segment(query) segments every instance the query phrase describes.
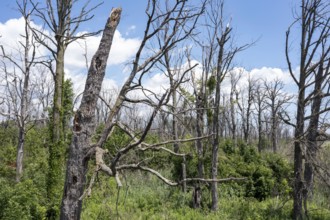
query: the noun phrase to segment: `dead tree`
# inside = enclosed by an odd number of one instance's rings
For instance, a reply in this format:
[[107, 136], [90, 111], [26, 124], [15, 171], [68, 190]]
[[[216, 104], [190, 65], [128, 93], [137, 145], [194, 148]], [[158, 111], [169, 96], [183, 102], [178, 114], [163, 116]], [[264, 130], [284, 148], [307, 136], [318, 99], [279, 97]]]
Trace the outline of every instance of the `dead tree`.
[[[255, 80], [251, 78], [250, 73], [248, 76], [247, 85], [245, 89], [247, 90], [246, 93], [241, 91], [241, 100], [239, 101], [237, 97], [237, 105], [239, 109], [240, 110], [243, 134], [243, 138], [245, 142], [249, 142], [248, 141], [250, 133], [251, 119], [252, 109], [254, 100], [255, 92], [256, 81]], [[237, 96], [240, 94], [236, 93]], [[244, 95], [246, 94], [247, 96]]]
[[313, 92], [304, 100], [312, 99], [312, 103], [310, 107], [311, 114], [304, 118], [310, 121], [307, 128], [306, 141], [306, 145], [304, 171], [304, 176], [305, 188], [303, 192], [304, 207], [305, 211], [305, 215], [308, 216], [308, 209], [307, 205], [308, 199], [312, 198], [314, 186], [314, 178], [316, 169], [320, 169], [317, 159], [317, 154], [321, 146], [328, 137], [326, 131], [329, 126], [327, 124], [323, 124], [320, 120], [324, 114], [330, 110], [329, 103], [324, 101], [326, 97], [330, 96], [330, 86], [328, 82], [327, 82], [330, 78], [330, 50], [329, 48], [326, 56], [321, 58], [320, 63], [318, 67], [315, 71], [315, 80]]
[[[32, 109], [31, 102], [32, 92], [30, 78], [33, 64], [35, 64], [36, 54], [36, 45], [34, 39], [31, 35], [30, 24], [31, 14], [33, 13], [33, 9], [29, 11], [28, 6], [28, 2], [24, 0], [20, 5], [17, 1], [17, 4], [19, 11], [23, 17], [25, 23], [23, 35], [22, 33], [23, 41], [19, 42], [21, 46], [17, 51], [23, 54], [23, 58], [20, 54], [17, 54], [18, 58], [6, 53], [2, 45], [1, 48], [2, 52], [1, 57], [4, 59], [3, 63], [3, 67], [6, 79], [6, 87], [10, 104], [12, 106], [14, 115], [11, 115], [17, 123], [18, 129], [18, 141], [16, 159], [16, 182], [19, 182], [23, 174], [23, 163], [25, 139], [26, 134], [28, 131], [28, 123], [31, 119], [30, 115]], [[11, 64], [14, 70], [12, 72], [8, 66]], [[4, 114], [4, 112], [0, 112], [0, 113]]]
[[231, 137], [234, 142], [234, 146], [238, 145], [237, 144], [237, 129], [236, 114], [236, 110], [235, 106], [238, 104], [238, 96], [237, 85], [242, 75], [240, 71], [238, 75], [235, 71], [232, 71], [230, 75], [230, 80], [231, 86], [229, 102], [230, 110], [230, 123], [228, 123], [231, 131]]
[[[171, 125], [171, 135], [173, 140], [178, 140], [185, 133], [182, 131], [184, 128], [183, 123], [179, 124], [181, 122], [183, 122], [180, 112], [182, 100], [179, 99], [183, 97], [179, 93], [180, 88], [175, 89], [178, 82], [182, 76], [182, 74], [186, 73], [184, 65], [184, 52], [177, 51], [173, 53], [169, 53], [170, 51], [164, 52], [164, 59], [159, 61], [165, 69], [164, 73], [169, 80], [170, 88], [172, 88], [171, 103], [169, 106], [170, 113], [168, 114], [172, 116]], [[184, 156], [182, 159], [180, 170], [181, 179], [186, 177], [186, 159]], [[176, 154], [180, 152], [179, 143], [173, 142], [173, 150]], [[182, 187], [182, 191], [185, 192], [187, 191], [187, 187], [185, 181]], [[164, 41], [169, 30], [165, 28], [165, 33], [163, 37]], [[186, 79], [183, 81], [187, 81], [190, 79]], [[187, 67], [191, 69], [191, 66]], [[181, 130], [181, 132], [178, 131]]]
[[[120, 19], [121, 11], [120, 7], [112, 10], [112, 12], [106, 24], [99, 47], [93, 58], [89, 69], [84, 92], [80, 106], [75, 115], [74, 121], [73, 136], [68, 159], [65, 183], [62, 201], [60, 219], [80, 219], [80, 215], [82, 203], [79, 199], [83, 192], [86, 176], [88, 160], [86, 153], [87, 153], [90, 147], [90, 139], [95, 129], [95, 110], [97, 102], [97, 98], [100, 92], [103, 79], [105, 74], [105, 70], [108, 57], [111, 48], [113, 36]], [[102, 164], [97, 164], [102, 168]]]
[[[193, 88], [193, 94], [195, 99], [194, 108], [196, 113], [195, 126], [195, 133], [197, 137], [201, 137], [201, 136], [205, 135], [205, 113], [208, 109], [207, 108], [207, 90], [206, 85], [208, 78], [209, 71], [207, 71], [209, 66], [205, 58], [204, 66], [201, 78], [198, 80], [196, 76], [195, 71], [191, 71], [191, 84]], [[202, 139], [197, 139], [195, 142], [197, 157], [198, 160], [197, 165], [197, 174], [198, 178], [204, 178], [204, 160], [205, 148]], [[199, 183], [197, 183], [193, 192], [192, 201], [194, 208], [201, 208], [202, 189]], [[187, 51], [188, 63], [191, 68], [192, 65], [190, 58], [190, 52]], [[204, 50], [202, 54], [205, 54]], [[200, 81], [200, 83], [197, 82]]]
[[[238, 47], [233, 46], [229, 40], [231, 36], [231, 28], [229, 23], [226, 25], [223, 11], [224, 7], [224, 1], [221, 0], [217, 1], [210, 1], [205, 14], [205, 31], [200, 35], [204, 38], [201, 40], [196, 40], [197, 44], [202, 48], [202, 62], [204, 70], [203, 69], [202, 83], [200, 83], [200, 89], [194, 89], [196, 101], [197, 119], [200, 122], [196, 129], [200, 134], [202, 131], [203, 120], [206, 110], [208, 118], [207, 118], [209, 130], [209, 134], [212, 134], [210, 141], [212, 146], [211, 153], [211, 178], [216, 179], [218, 175], [218, 147], [220, 139], [220, 127], [219, 123], [220, 117], [220, 104], [221, 92], [220, 85], [226, 75], [231, 69], [232, 60], [238, 52], [246, 48], [246, 46]], [[218, 206], [217, 181], [211, 182], [211, 192], [212, 202], [211, 209], [216, 210]], [[203, 149], [203, 146], [199, 143], [197, 149]], [[198, 193], [201, 193], [201, 190], [194, 190]], [[198, 154], [202, 154], [200, 150]], [[199, 198], [199, 196], [195, 196], [195, 198]]]
[[[293, 219], [303, 219], [303, 214], [302, 203], [305, 190], [309, 191], [311, 189], [306, 189], [306, 185], [303, 179], [303, 158], [305, 154], [304, 149], [304, 144], [306, 139], [305, 130], [305, 124], [306, 120], [311, 118], [306, 117], [306, 107], [314, 100], [318, 100], [317, 96], [313, 96], [319, 93], [313, 89], [317, 88], [316, 84], [317, 79], [317, 70], [323, 69], [323, 62], [329, 59], [329, 51], [330, 49], [328, 41], [330, 29], [329, 22], [330, 22], [329, 13], [329, 5], [327, 1], [317, 0], [301, 0], [301, 11], [296, 21], [289, 28], [286, 34], [286, 56], [290, 74], [298, 88], [297, 107], [295, 128], [294, 141], [294, 192]], [[295, 74], [292, 65], [292, 60], [290, 54], [289, 37], [290, 39], [290, 31], [293, 25], [297, 24], [299, 22], [300, 30], [300, 48], [299, 73], [297, 77]], [[314, 129], [315, 127], [314, 123], [317, 124], [317, 120], [315, 120], [308, 129]], [[308, 89], [315, 85], [310, 94], [307, 93], [311, 90]], [[305, 213], [307, 214], [307, 208], [305, 205]], [[313, 114], [319, 114], [323, 111], [320, 111]], [[307, 166], [307, 172], [309, 172], [308, 164]], [[310, 148], [312, 144], [307, 147]]]
[[278, 149], [277, 145], [278, 141], [278, 136], [277, 132], [280, 118], [279, 117], [279, 113], [283, 113], [284, 105], [288, 103], [291, 99], [292, 97], [288, 95], [284, 92], [283, 91], [284, 84], [283, 83], [280, 79], [276, 79], [270, 82], [265, 81], [264, 83], [265, 93], [266, 98], [265, 101], [267, 107], [270, 113], [270, 126], [271, 124], [270, 130], [271, 144], [273, 152], [276, 153]]
[[[92, 60], [89, 71], [81, 104], [75, 115], [72, 144], [71, 143], [66, 175], [65, 185], [61, 209], [61, 219], [79, 219], [81, 210], [82, 198], [86, 175], [87, 165], [89, 158], [97, 152], [104, 144], [116, 123], [115, 120], [117, 115], [122, 107], [124, 102], [133, 103], [145, 103], [153, 108], [152, 113], [144, 129], [137, 139], [133, 138], [131, 143], [117, 152], [114, 156], [109, 166], [105, 167], [99, 166], [101, 170], [116, 178], [119, 187], [121, 185], [118, 170], [137, 168], [147, 170], [137, 164], [133, 166], [122, 166], [119, 169], [119, 163], [123, 156], [133, 150], [137, 149], [143, 141], [151, 127], [153, 120], [164, 104], [168, 103], [171, 92], [183, 81], [182, 77], [178, 82], [176, 87], [172, 88], [160, 96], [149, 91], [142, 86], [142, 79], [164, 55], [165, 51], [170, 50], [178, 43], [187, 38], [191, 33], [195, 27], [196, 23], [204, 8], [196, 7], [189, 8], [186, 1], [177, 1], [167, 7], [165, 12], [161, 11], [162, 7], [160, 7], [161, 2], [149, 0], [146, 12], [147, 16], [147, 25], [139, 48], [134, 59], [131, 73], [119, 92], [117, 97], [106, 121], [104, 129], [96, 143], [90, 143], [90, 139], [94, 132], [95, 128], [95, 118], [94, 113], [97, 99], [103, 79], [107, 60], [111, 45], [114, 32], [120, 17], [121, 9], [114, 9], [105, 27], [99, 48]], [[145, 59], [141, 58], [147, 44], [156, 37], [159, 32], [163, 31], [168, 23], [170, 32], [165, 40], [154, 53]], [[149, 93], [149, 98], [137, 99], [131, 99], [127, 93], [138, 90]], [[124, 130], [129, 131], [129, 127]]]
[[259, 83], [256, 87], [256, 92], [254, 106], [255, 104], [255, 111], [257, 115], [257, 125], [258, 141], [258, 145], [257, 143], [259, 154], [262, 150], [262, 147], [264, 135], [263, 128], [263, 118], [262, 120], [264, 110], [266, 109], [265, 100], [265, 93], [263, 89]]

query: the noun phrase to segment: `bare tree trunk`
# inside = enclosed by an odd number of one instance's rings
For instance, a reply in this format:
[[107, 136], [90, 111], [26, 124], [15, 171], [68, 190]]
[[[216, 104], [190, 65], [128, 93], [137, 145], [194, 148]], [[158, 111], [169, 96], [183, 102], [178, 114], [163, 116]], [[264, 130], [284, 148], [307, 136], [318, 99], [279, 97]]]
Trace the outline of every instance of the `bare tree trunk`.
[[[25, 141], [26, 125], [28, 106], [28, 95], [29, 89], [30, 67], [31, 63], [29, 60], [30, 40], [28, 26], [28, 20], [26, 20], [26, 28], [25, 26], [26, 32], [26, 36], [25, 41], [26, 39], [25, 48], [25, 57], [24, 62], [25, 66], [24, 70], [24, 82], [21, 100], [20, 115], [18, 116], [19, 132], [19, 138], [17, 150], [16, 165], [16, 182], [19, 182], [21, 177], [23, 173], [23, 165], [24, 145]], [[28, 19], [30, 18], [25, 18]]]
[[248, 143], [250, 132], [250, 124], [251, 108], [253, 100], [254, 95], [254, 91], [255, 83], [251, 78], [250, 74], [249, 76], [248, 83], [248, 95], [247, 106], [245, 120], [245, 127], [243, 128], [244, 134], [244, 140], [247, 144]]
[[260, 86], [258, 85], [256, 89], [256, 102], [257, 120], [258, 139], [258, 152], [260, 153], [262, 150], [263, 135], [262, 120], [262, 115], [264, 108], [264, 104], [263, 106], [265, 96]]
[[17, 149], [16, 164], [16, 182], [20, 182], [21, 176], [22, 178], [23, 170], [23, 159], [24, 151], [25, 133], [25, 129], [24, 127], [20, 127], [19, 130], [19, 137]]
[[[183, 159], [181, 166], [182, 166], [182, 178], [184, 181], [187, 177], [186, 172], [186, 159], [184, 156]], [[187, 191], [187, 185], [185, 180], [182, 185], [182, 190], [185, 194]]]
[[[177, 94], [175, 90], [172, 94], [173, 104], [172, 113], [173, 111], [172, 128], [172, 134], [173, 140], [177, 140], [179, 139], [178, 134], [178, 121], [176, 112], [177, 110], [177, 100], [176, 96]], [[178, 153], [179, 151], [179, 145], [178, 143], [174, 143], [173, 145], [173, 149], [175, 153]], [[174, 84], [172, 81], [173, 79], [171, 81], [171, 88], [173, 88]]]
[[115, 31], [120, 19], [121, 12], [121, 8], [114, 8], [106, 23], [101, 41], [98, 49], [93, 58], [89, 69], [85, 88], [80, 106], [75, 116], [72, 142], [70, 146], [69, 159], [68, 159], [64, 190], [62, 201], [60, 219], [65, 220], [69, 220], [80, 219], [80, 217], [82, 202], [79, 198], [82, 196], [84, 187], [86, 182], [86, 173], [88, 161], [88, 157], [85, 156], [90, 147], [90, 139], [95, 129], [95, 110], [102, 83], [105, 73], [106, 65], [112, 42]]
[[272, 120], [271, 125], [271, 141], [272, 145], [273, 153], [276, 153], [277, 151], [277, 116], [275, 110], [274, 112], [275, 107], [272, 108], [272, 111], [271, 115], [272, 113], [271, 120]]
[[[196, 118], [197, 122], [196, 123], [196, 131], [197, 137], [202, 137], [203, 135], [203, 117], [204, 113], [203, 106], [203, 99], [202, 101], [200, 96], [197, 101], [196, 107], [197, 109], [196, 114], [197, 112]], [[203, 161], [204, 156], [204, 152], [202, 140], [198, 140], [196, 141], [197, 151], [198, 162], [197, 167], [197, 172], [198, 178], [204, 178], [204, 159]], [[201, 208], [201, 204], [202, 192], [200, 184], [196, 184], [193, 195], [193, 203], [194, 208]]]
[[31, 13], [27, 11], [27, 0], [23, 0], [21, 5], [17, 2], [19, 9], [20, 13], [21, 13], [25, 20], [25, 42], [23, 46], [24, 50], [24, 55], [23, 68], [21, 70], [24, 76], [23, 83], [22, 94], [17, 96], [20, 97], [20, 106], [19, 115], [17, 115], [17, 122], [19, 129], [19, 133], [17, 150], [16, 165], [16, 182], [19, 182], [23, 174], [23, 169], [24, 147], [26, 131], [26, 126], [28, 119], [28, 111], [30, 103], [28, 99], [30, 87], [30, 74], [31, 66], [34, 62], [35, 56], [35, 46], [32, 40], [31, 34], [31, 30], [29, 26], [30, 18]]
[[[238, 94], [239, 96], [236, 86], [237, 88], [237, 83], [238, 83], [241, 77], [241, 73], [240, 72], [238, 76], [234, 73], [231, 73], [231, 83], [230, 102], [230, 115], [231, 121], [229, 126], [231, 130], [231, 137], [234, 143], [235, 148], [237, 145], [237, 135], [238, 137], [237, 130], [237, 125], [236, 110], [235, 105], [239, 107], [238, 108], [242, 107], [239, 105]], [[245, 128], [245, 126], [242, 127]]]
[[260, 153], [262, 150], [262, 142], [263, 138], [262, 127], [262, 123], [261, 119], [262, 113], [259, 109], [258, 114], [258, 152]]
[[[304, 128], [305, 106], [305, 90], [306, 74], [303, 69], [301, 69], [299, 82], [298, 86], [299, 90], [297, 104], [297, 115], [295, 132], [294, 139], [294, 190], [293, 197], [294, 201], [293, 210], [293, 219], [302, 219], [302, 193], [304, 186], [302, 177], [303, 173], [303, 154], [302, 147], [303, 149]], [[304, 65], [304, 61], [305, 57], [303, 55], [301, 58], [301, 67], [305, 66]], [[302, 42], [306, 42], [303, 38]], [[302, 34], [302, 39], [304, 36]], [[304, 50], [302, 48], [302, 53]]]
[[[223, 74], [224, 68], [223, 58], [224, 56], [225, 44], [229, 38], [228, 35], [230, 33], [231, 29], [227, 26], [222, 36], [218, 39], [219, 49], [217, 60], [216, 77], [216, 82], [215, 101], [214, 106], [213, 125], [213, 129], [212, 127], [213, 132], [212, 149], [211, 172], [211, 179], [217, 179], [218, 173], [218, 158], [219, 136], [219, 122], [220, 100], [220, 85], [223, 78], [224, 72]], [[217, 182], [211, 182], [211, 195], [212, 201], [211, 206], [211, 210], [216, 211], [218, 208], [218, 199]]]
[[[317, 67], [321, 71], [324, 60], [328, 60], [328, 56], [330, 51], [329, 45], [325, 43], [329, 36], [329, 25], [330, 20], [328, 16], [323, 16], [329, 13], [329, 6], [326, 1], [316, 0], [307, 1], [305, 0], [301, 0], [301, 13], [298, 19], [301, 30], [301, 39], [299, 43], [300, 49], [300, 73], [299, 80], [294, 74], [289, 54], [289, 37], [291, 26], [286, 33], [286, 57], [290, 73], [298, 87], [297, 114], [297, 118], [295, 130], [294, 159], [294, 173], [295, 177], [294, 184], [294, 194], [293, 219], [303, 219], [302, 204], [303, 196], [305, 188], [305, 184], [303, 180], [303, 144], [306, 139], [304, 133], [305, 113], [308, 102], [316, 100], [312, 105], [312, 111], [319, 111], [309, 117], [311, 120], [307, 131], [309, 135], [307, 138], [313, 143], [315, 138], [315, 129], [317, 129], [318, 119], [316, 116], [320, 114], [318, 107], [320, 100], [318, 96], [319, 91], [313, 91], [305, 97], [307, 89], [306, 88], [314, 84], [314, 88], [317, 89], [319, 85], [316, 85], [321, 81], [318, 79], [320, 72], [316, 73]], [[306, 180], [310, 182], [312, 178], [311, 172], [312, 168], [307, 160]], [[315, 79], [312, 83], [310, 83], [311, 79]], [[330, 109], [325, 109], [324, 112]], [[314, 147], [312, 143], [311, 147]], [[313, 150], [311, 149], [312, 154]]]
[[[205, 101], [206, 97], [205, 93], [206, 87], [205, 83], [208, 75], [207, 71], [203, 71], [202, 76], [202, 80], [200, 88], [196, 87], [197, 83], [196, 84], [195, 80], [194, 72], [193, 71], [191, 76], [193, 83], [194, 93], [196, 100], [196, 105], [195, 103], [196, 111], [196, 121], [195, 128], [196, 136], [199, 137], [203, 136], [204, 132], [204, 119], [205, 109], [204, 109], [206, 105]], [[198, 178], [204, 178], [204, 150], [203, 143], [201, 139], [199, 139], [195, 141], [195, 142], [197, 153], [197, 174]], [[192, 194], [192, 198], [193, 208], [198, 209], [196, 208], [201, 208], [201, 204], [202, 192], [201, 188], [200, 183], [196, 183], [195, 187], [194, 185], [194, 190]], [[188, 55], [188, 61], [190, 69], [191, 67], [190, 58]], [[207, 65], [203, 66], [207, 68]], [[203, 53], [204, 55], [204, 50]]]
[[305, 215], [308, 216], [307, 202], [308, 198], [312, 198], [313, 191], [314, 173], [314, 161], [316, 160], [317, 146], [318, 129], [319, 125], [320, 110], [322, 101], [322, 88], [321, 88], [324, 78], [323, 74], [324, 74], [323, 64], [321, 63], [317, 74], [315, 78], [315, 83], [314, 90], [316, 94], [311, 107], [311, 117], [308, 128], [307, 133], [307, 140], [305, 160], [305, 168], [304, 173], [305, 187], [303, 193], [304, 206], [305, 211]]
[[[236, 124], [235, 107], [235, 103], [237, 101], [233, 98], [235, 97], [236, 83], [233, 86], [233, 81], [231, 86], [232, 86], [230, 94], [230, 110], [231, 126], [230, 124], [231, 132], [231, 137], [234, 142], [234, 146], [236, 146], [237, 142], [235, 141], [237, 140], [236, 135]], [[235, 88], [232, 87], [235, 86]]]
[[[294, 177], [295, 175], [294, 184], [294, 196], [293, 194], [294, 202], [293, 213], [294, 219], [302, 219], [302, 191], [304, 187], [302, 176], [303, 171], [302, 168], [303, 159], [302, 154], [302, 145], [301, 138], [303, 138], [304, 126], [304, 107], [302, 107], [301, 101], [298, 101], [297, 113], [297, 125], [295, 133], [294, 152]], [[299, 97], [301, 96], [300, 94]]]

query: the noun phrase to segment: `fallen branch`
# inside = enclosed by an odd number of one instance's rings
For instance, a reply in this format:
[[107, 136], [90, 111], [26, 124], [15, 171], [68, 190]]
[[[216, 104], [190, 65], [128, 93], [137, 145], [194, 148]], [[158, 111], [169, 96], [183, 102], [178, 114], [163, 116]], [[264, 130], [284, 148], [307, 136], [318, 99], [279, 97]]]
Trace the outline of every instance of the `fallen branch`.
[[144, 147], [146, 148], [139, 147], [138, 149], [142, 151], [153, 150], [158, 151], [163, 150], [171, 154], [176, 156], [183, 157], [187, 156], [187, 154], [177, 153], [176, 153], [173, 151], [167, 148], [163, 147], [154, 147], [148, 146], [150, 147]]
[[201, 182], [215, 182], [220, 183], [234, 181], [240, 181], [245, 180], [248, 178], [246, 177], [227, 177], [229, 178], [216, 179], [212, 179], [196, 178], [187, 178], [180, 181], [179, 182], [179, 183], [186, 182], [198, 182], [196, 181]]
[[150, 173], [154, 175], [164, 182], [165, 183], [170, 186], [178, 186], [184, 183], [185, 182], [208, 182], [206, 183], [215, 182], [220, 183], [234, 181], [242, 181], [248, 179], [245, 177], [231, 177], [219, 179], [215, 179], [195, 178], [188, 178], [181, 180], [177, 182], [170, 180], [165, 177], [157, 171], [148, 167], [142, 166], [141, 166], [138, 164], [130, 164], [126, 165], [123, 165], [119, 166], [116, 168], [117, 170], [132, 169], [137, 169], [145, 171]]

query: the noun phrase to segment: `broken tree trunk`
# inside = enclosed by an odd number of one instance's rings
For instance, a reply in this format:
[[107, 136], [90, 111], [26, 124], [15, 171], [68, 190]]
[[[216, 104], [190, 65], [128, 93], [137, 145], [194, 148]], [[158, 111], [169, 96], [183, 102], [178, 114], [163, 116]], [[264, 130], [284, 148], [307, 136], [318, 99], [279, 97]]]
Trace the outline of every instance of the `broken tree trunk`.
[[64, 190], [61, 207], [61, 212], [60, 219], [67, 220], [80, 219], [80, 215], [82, 206], [82, 201], [78, 199], [82, 196], [86, 180], [86, 176], [88, 161], [87, 153], [90, 148], [91, 142], [90, 144], [91, 137], [94, 133], [95, 129], [95, 112], [97, 101], [101, 88], [102, 83], [105, 73], [106, 65], [115, 31], [120, 19], [121, 12], [121, 8], [116, 8], [112, 10], [111, 14], [106, 23], [101, 41], [99, 47], [94, 56], [91, 62], [82, 99], [81, 104], [75, 115], [73, 131], [73, 135], [70, 147], [69, 156], [67, 164], [66, 176]]

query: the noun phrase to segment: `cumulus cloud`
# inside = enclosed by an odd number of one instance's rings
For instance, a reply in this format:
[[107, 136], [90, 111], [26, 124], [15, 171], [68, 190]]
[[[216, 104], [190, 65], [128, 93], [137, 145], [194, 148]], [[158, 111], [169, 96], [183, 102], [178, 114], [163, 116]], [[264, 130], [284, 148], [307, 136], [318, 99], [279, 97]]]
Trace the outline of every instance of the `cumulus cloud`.
[[[85, 54], [86, 53], [88, 65], [98, 46], [102, 35], [100, 35], [87, 38], [85, 40], [81, 39], [71, 43], [67, 49], [65, 57], [65, 62], [66, 68], [73, 70], [80, 70], [86, 66]], [[140, 44], [140, 40], [136, 38], [126, 38], [117, 30], [115, 31], [112, 47], [108, 61], [108, 65], [116, 65], [125, 63], [130, 60], [136, 52]], [[12, 48], [10, 49], [17, 48], [20, 46], [19, 42], [23, 42], [24, 38], [22, 36], [25, 32], [24, 28], [25, 22], [23, 17], [16, 19], [10, 19], [4, 23], [0, 23], [0, 33], [1, 37], [0, 40], [1, 44], [7, 49]], [[44, 47], [38, 47], [39, 55], [46, 55], [47, 51]], [[31, 26], [41, 29], [42, 28], [31, 21]], [[132, 26], [128, 29], [133, 30], [135, 26]], [[83, 33], [78, 33], [79, 35]]]
[[[69, 45], [66, 52], [65, 59], [65, 68], [66, 78], [71, 78], [73, 83], [75, 95], [81, 94], [84, 88], [87, 73], [86, 64], [89, 65], [92, 57], [97, 49], [102, 36], [100, 35], [87, 38], [85, 40], [81, 39], [76, 41]], [[25, 22], [23, 17], [16, 19], [11, 19], [3, 23], [0, 23], [0, 45], [2, 45], [8, 55], [9, 53], [15, 57], [22, 56], [22, 52], [17, 48], [21, 48], [20, 42], [24, 43], [24, 37], [22, 37], [25, 33]], [[140, 44], [140, 40], [136, 38], [131, 38], [125, 37], [117, 30], [114, 35], [112, 47], [108, 61], [109, 66], [124, 64], [128, 62], [136, 52]], [[105, 77], [102, 88], [103, 90], [118, 89], [117, 82]], [[37, 56], [44, 56], [50, 53], [45, 48], [39, 45], [37, 53]], [[32, 22], [30, 25], [41, 30], [43, 28]], [[137, 27], [131, 26], [126, 30], [133, 31]], [[45, 33], [50, 36], [50, 33]], [[79, 35], [83, 33], [78, 33]]]
[[288, 71], [285, 71], [279, 68], [263, 67], [259, 69], [252, 69], [250, 72], [250, 73], [253, 78], [267, 80], [267, 81], [271, 81], [276, 79], [280, 79], [281, 80], [285, 83], [291, 83], [292, 81], [292, 79]]
[[[65, 56], [66, 68], [72, 69], [76, 69], [76, 68], [80, 69], [86, 67], [86, 57], [88, 65], [92, 57], [96, 51], [98, 47], [99, 43], [101, 39], [101, 35], [98, 36], [93, 36], [88, 38], [84, 40], [78, 40], [69, 45]], [[136, 52], [140, 44], [140, 40], [136, 38], [127, 38], [123, 37], [121, 33], [117, 30], [116, 30], [113, 41], [107, 65], [116, 65], [125, 63], [129, 61]]]
[[[23, 17], [16, 19], [11, 19], [2, 24], [0, 21], [0, 45], [2, 45], [3, 46], [6, 53], [16, 57], [22, 56], [23, 49], [20, 43], [25, 44], [25, 38], [24, 40], [25, 32], [25, 21]], [[46, 55], [47, 51], [46, 48], [40, 46], [36, 48], [36, 57], [40, 57]], [[37, 29], [42, 30], [41, 26], [40, 26], [36, 24], [32, 21], [30, 21], [30, 26]], [[32, 35], [32, 33], [29, 34]]]
[[243, 91], [246, 86], [247, 88], [249, 77], [253, 80], [258, 80], [268, 82], [275, 81], [273, 80], [278, 79], [282, 81], [287, 89], [292, 90], [293, 87], [294, 89], [293, 81], [288, 71], [277, 68], [269, 67], [255, 68], [251, 70], [246, 70], [245, 68], [239, 67], [235, 67], [231, 72], [227, 74], [227, 75], [222, 83], [222, 89], [223, 93], [228, 94], [230, 93], [231, 89], [231, 74], [235, 75], [233, 76], [240, 79], [237, 81], [236, 89], [240, 91]]
[[13, 47], [17, 46], [20, 44], [18, 42], [23, 40], [23, 37], [20, 35], [24, 33], [24, 25], [25, 23], [23, 18], [18, 18], [20, 19], [11, 19], [7, 21], [4, 23], [0, 23], [1, 44], [2, 45], [5, 47], [7, 46], [12, 48]]
[[[96, 36], [90, 37], [84, 40], [79, 40], [69, 45], [67, 50], [65, 59], [66, 77], [71, 78], [74, 84], [74, 90], [77, 95], [83, 91], [85, 83], [87, 70], [85, 56], [87, 60], [88, 65], [99, 44], [102, 35]], [[137, 28], [133, 25], [126, 29], [126, 31], [124, 35], [117, 30], [115, 33], [111, 51], [109, 56], [108, 65], [111, 66], [122, 65], [121, 69], [122, 73], [128, 71], [130, 67], [122, 64], [128, 63], [132, 58], [136, 52], [141, 42], [139, 38], [129, 38], [129, 33], [133, 32]], [[233, 71], [242, 73], [238, 86], [243, 88], [247, 84], [247, 80], [249, 76], [256, 79], [261, 79], [269, 81], [276, 79], [280, 79], [287, 85], [292, 85], [292, 80], [290, 75], [287, 71], [277, 68], [265, 67], [253, 69], [249, 71], [241, 67], [237, 67]], [[0, 23], [0, 44], [4, 46], [4, 48], [11, 48], [18, 47], [20, 41], [24, 40], [21, 35], [24, 34], [24, 21], [23, 17], [18, 19], [11, 19], [4, 23]], [[143, 81], [146, 88], [158, 94], [164, 92], [169, 86], [169, 81], [166, 75], [163, 73], [157, 72], [152, 74]], [[118, 89], [118, 82], [111, 79], [105, 79], [103, 85], [103, 89]], [[194, 70], [194, 76], [197, 80], [201, 77], [202, 69], [202, 65], [197, 61], [193, 59], [192, 64], [199, 64]], [[230, 90], [230, 77], [226, 77], [221, 86], [222, 91], [227, 94]], [[188, 81], [184, 86], [189, 92], [192, 92], [192, 88]], [[39, 54], [47, 54], [46, 50], [39, 47]], [[184, 63], [181, 69], [188, 69], [188, 63]], [[138, 92], [134, 95], [141, 95], [143, 94]], [[33, 26], [38, 27], [37, 25], [32, 22]], [[191, 77], [190, 72], [187, 77]]]

